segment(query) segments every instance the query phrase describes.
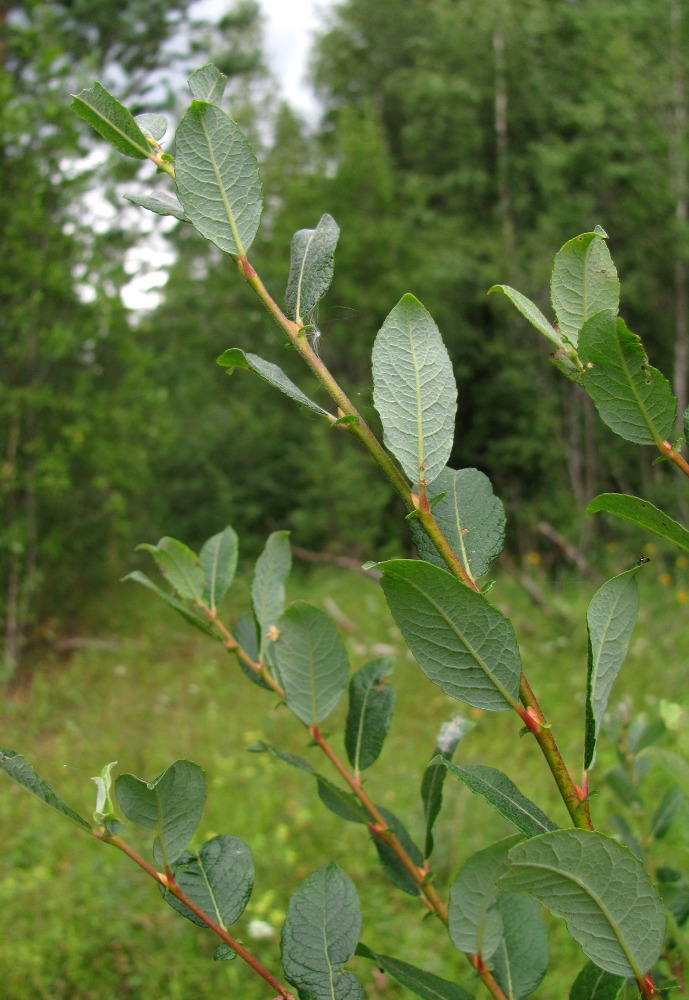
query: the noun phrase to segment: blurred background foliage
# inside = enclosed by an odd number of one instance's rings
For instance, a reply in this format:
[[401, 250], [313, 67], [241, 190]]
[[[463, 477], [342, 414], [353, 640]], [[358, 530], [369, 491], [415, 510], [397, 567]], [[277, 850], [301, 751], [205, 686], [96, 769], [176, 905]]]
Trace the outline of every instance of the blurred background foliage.
[[[547, 348], [505, 302], [485, 296], [491, 284], [506, 281], [532, 296], [548, 314], [547, 285], [553, 254], [566, 239], [601, 224], [622, 278], [622, 312], [656, 364], [671, 377], [682, 407], [687, 403], [687, 93], [689, 10], [683, 0], [551, 0], [341, 0], [330, 9], [313, 53], [313, 78], [322, 110], [317, 122], [306, 122], [279, 100], [261, 54], [261, 11], [252, 0], [228, 0], [219, 19], [202, 21], [187, 0], [3, 1], [0, 6], [0, 224], [4, 244], [0, 262], [0, 497], [0, 607], [8, 675], [34, 638], [58, 633], [90, 592], [131, 568], [135, 543], [171, 533], [194, 546], [229, 522], [241, 533], [245, 553], [257, 553], [268, 530], [290, 527], [296, 545], [320, 552], [375, 558], [410, 547], [392, 496], [355, 447], [243, 372], [228, 377], [213, 361], [228, 346], [247, 348], [281, 365], [306, 391], [317, 393], [226, 259], [188, 227], [143, 218], [122, 199], [123, 191], [152, 181], [148, 169], [109, 155], [68, 110], [68, 95], [98, 78], [133, 109], [180, 114], [188, 71], [211, 59], [232, 78], [224, 106], [250, 132], [261, 161], [267, 209], [250, 259], [279, 301], [287, 280], [291, 235], [329, 211], [342, 227], [334, 284], [318, 317], [323, 358], [374, 424], [368, 359], [376, 330], [403, 292], [414, 291], [437, 320], [455, 365], [460, 397], [453, 465], [481, 467], [507, 504], [512, 556], [552, 546], [537, 529], [543, 519], [579, 547], [593, 547], [592, 525], [579, 516], [590, 497], [603, 490], [641, 491], [682, 513], [672, 482], [646, 451], [628, 448], [600, 425], [587, 400], [548, 365]], [[121, 304], [130, 248], [155, 249], [163, 231], [174, 256], [156, 309], [132, 312]]]

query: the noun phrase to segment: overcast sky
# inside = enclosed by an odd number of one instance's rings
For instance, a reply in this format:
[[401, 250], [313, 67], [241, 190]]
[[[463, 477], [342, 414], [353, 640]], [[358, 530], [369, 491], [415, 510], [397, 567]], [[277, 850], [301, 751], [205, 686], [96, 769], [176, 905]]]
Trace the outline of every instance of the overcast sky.
[[259, 0], [266, 19], [265, 37], [266, 61], [279, 78], [286, 97], [299, 110], [307, 113], [313, 110], [313, 99], [304, 80], [313, 33], [323, 24], [325, 14], [334, 5], [334, 0]]

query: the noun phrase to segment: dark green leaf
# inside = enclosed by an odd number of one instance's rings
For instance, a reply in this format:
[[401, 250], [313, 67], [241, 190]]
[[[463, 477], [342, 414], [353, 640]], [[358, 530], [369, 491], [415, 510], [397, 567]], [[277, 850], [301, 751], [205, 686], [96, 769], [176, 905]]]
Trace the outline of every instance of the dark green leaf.
[[346, 650], [334, 623], [325, 612], [304, 602], [295, 602], [277, 622], [278, 637], [272, 644], [271, 651], [285, 694], [286, 704], [305, 725], [315, 725], [322, 721], [335, 707], [347, 683], [349, 668]]
[[238, 540], [235, 532], [229, 525], [220, 533], [215, 535], [206, 541], [201, 550], [199, 560], [204, 576], [204, 597], [210, 609], [214, 611], [227, 592], [235, 576], [238, 552]]
[[352, 973], [343, 971], [342, 966], [353, 954], [357, 944], [361, 927], [361, 916], [356, 888], [347, 875], [333, 862], [318, 869], [301, 884], [290, 900], [281, 938], [281, 955], [286, 978], [307, 1000], [359, 1000], [364, 996], [361, 985]]
[[596, 592], [587, 610], [588, 656], [584, 769], [589, 770], [594, 764], [598, 736], [612, 687], [625, 659], [638, 613], [638, 593], [636, 576], [639, 566], [635, 567], [609, 580]]
[[509, 1000], [522, 1000], [537, 989], [544, 977], [547, 970], [549, 955], [547, 932], [539, 904], [528, 896], [502, 893], [497, 894], [495, 906], [502, 919], [503, 937], [492, 957], [493, 973]]
[[390, 657], [382, 657], [367, 663], [354, 674], [349, 683], [349, 704], [345, 730], [345, 748], [351, 765], [357, 773], [371, 766], [378, 758], [390, 725], [395, 699], [395, 691], [386, 681], [392, 670], [392, 661]]
[[137, 206], [142, 207], [159, 215], [164, 216], [172, 216], [183, 222], [189, 222], [189, 220], [175, 195], [165, 191], [154, 191], [145, 195], [125, 195], [125, 198], [131, 203]]
[[75, 112], [97, 131], [101, 136], [123, 154], [134, 158], [143, 159], [148, 157], [151, 151], [145, 136], [129, 111], [112, 96], [101, 84], [96, 82], [89, 90], [84, 90], [78, 95], [72, 95], [73, 101], [72, 106]]
[[485, 962], [494, 954], [502, 938], [503, 930], [501, 915], [495, 905], [497, 894], [496, 881], [504, 871], [504, 862], [508, 851], [521, 839], [520, 835], [515, 835], [495, 843], [471, 856], [463, 865], [451, 886], [449, 909], [449, 931], [451, 939], [457, 949], [468, 954], [481, 956]]
[[426, 768], [422, 781], [421, 793], [426, 823], [425, 857], [429, 859], [434, 847], [432, 831], [442, 804], [442, 791], [448, 768], [434, 758], [439, 754], [446, 762], [451, 759], [458, 744], [465, 734], [475, 727], [474, 723], [457, 715], [452, 721], [442, 725], [436, 747], [434, 757]]
[[60, 813], [84, 830], [91, 832], [91, 824], [63, 802], [46, 781], [39, 776], [23, 757], [13, 750], [5, 748], [0, 750], [0, 768], [14, 781], [53, 809]]
[[675, 422], [677, 401], [666, 378], [656, 369], [650, 366], [641, 342], [611, 310], [595, 313], [586, 323], [581, 332], [579, 347], [579, 356], [585, 368], [582, 384], [593, 400], [603, 421], [616, 433], [626, 440], [639, 444], [658, 445], [671, 434]]
[[215, 948], [213, 954], [213, 961], [230, 961], [236, 958], [236, 952], [231, 949], [229, 945], [222, 943]]
[[172, 587], [181, 597], [198, 603], [202, 602], [204, 575], [197, 555], [185, 545], [174, 538], [165, 537], [160, 540], [156, 546], [144, 543], [137, 546], [137, 551], [147, 551], [152, 555], [160, 570]]
[[212, 64], [206, 64], [192, 73], [188, 80], [189, 87], [193, 98], [200, 101], [206, 101], [213, 104], [219, 104], [225, 90], [228, 78], [223, 74]]
[[153, 781], [148, 782], [131, 774], [119, 775], [115, 784], [117, 799], [123, 813], [132, 822], [145, 829], [154, 831], [163, 853], [165, 863], [170, 866], [181, 856], [199, 824], [205, 801], [206, 791], [206, 776], [199, 766], [189, 760], [179, 760], [172, 764]]
[[[372, 833], [376, 849], [383, 868], [390, 879], [397, 887], [409, 895], [416, 896], [420, 894], [420, 890], [417, 884], [393, 850], [384, 840]], [[379, 811], [387, 823], [389, 828], [396, 836], [416, 866], [422, 867], [424, 860], [422, 854], [397, 816], [385, 808], [379, 807]]]
[[656, 839], [662, 839], [667, 833], [676, 815], [681, 804], [687, 800], [681, 788], [673, 783], [666, 791], [657, 807], [653, 817], [650, 836]]
[[407, 560], [391, 560], [376, 565], [384, 572], [381, 582], [391, 612], [411, 651], [430, 680], [451, 696], [479, 708], [492, 711], [506, 710], [516, 704], [521, 676], [521, 662], [511, 623], [480, 594], [468, 588], [440, 568], [421, 561]]
[[301, 325], [330, 287], [333, 275], [334, 255], [339, 235], [339, 227], [330, 215], [324, 213], [315, 229], [303, 229], [296, 232], [292, 238], [290, 271], [285, 298], [285, 308], [287, 315]]
[[[242, 615], [237, 621], [234, 628], [234, 636], [238, 643], [255, 664], [259, 659], [258, 637], [255, 619], [249, 615]], [[266, 682], [260, 672], [253, 669], [238, 655], [238, 662], [241, 670], [251, 681], [266, 690], [274, 689]]]
[[376, 338], [373, 351], [374, 404], [381, 418], [386, 446], [395, 455], [411, 483], [432, 483], [448, 462], [453, 441], [457, 391], [452, 365], [439, 331], [431, 316], [414, 296], [406, 294], [389, 314]]
[[[505, 514], [502, 502], [494, 495], [490, 481], [485, 474], [475, 469], [452, 470], [445, 468], [434, 481], [428, 492], [429, 500], [445, 492], [444, 497], [433, 505], [433, 513], [440, 529], [469, 575], [475, 580], [484, 575], [503, 549], [505, 535]], [[412, 537], [421, 558], [445, 569], [445, 563], [428, 537], [416, 521], [411, 522]]]
[[588, 962], [580, 972], [573, 984], [569, 994], [569, 1000], [618, 1000], [623, 994], [626, 982], [625, 978], [604, 971], [592, 962]]
[[199, 617], [184, 604], [152, 582], [142, 571], [134, 571], [123, 578], [126, 580], [131, 580], [139, 583], [156, 593], [163, 601], [175, 610], [189, 623], [214, 639], [220, 640], [221, 636], [213, 622], [206, 618]]
[[248, 370], [257, 374], [284, 394], [301, 405], [320, 415], [328, 415], [327, 411], [311, 400], [289, 379], [279, 367], [259, 357], [236, 348], [232, 348], [224, 352], [217, 360], [217, 364], [228, 369], [228, 375], [236, 368]]
[[355, 954], [368, 959], [373, 962], [392, 979], [423, 1000], [474, 1000], [473, 995], [469, 993], [462, 987], [441, 978], [432, 973], [426, 972], [400, 960], [374, 952], [363, 943], [358, 944]]
[[689, 553], [689, 531], [649, 502], [630, 495], [611, 493], [605, 493], [598, 496], [587, 505], [587, 514], [604, 511], [629, 521], [644, 529], [664, 538]]
[[255, 155], [239, 126], [215, 105], [204, 101], [194, 100], [182, 119], [176, 133], [176, 180], [178, 197], [187, 216], [198, 231], [225, 252], [237, 256], [247, 252], [258, 230], [262, 208], [261, 186]]
[[560, 830], [530, 839], [512, 849], [507, 858], [508, 872], [498, 881], [501, 889], [528, 894], [538, 899], [556, 915], [565, 917], [570, 934], [579, 942], [588, 958], [613, 975], [639, 978], [656, 962], [662, 948], [665, 928], [665, 915], [656, 891], [643, 864], [626, 848], [599, 833], [576, 829]]
[[269, 752], [277, 759], [291, 766], [313, 775], [317, 782], [319, 798], [326, 807], [346, 821], [363, 824], [370, 823], [370, 818], [367, 812], [353, 793], [344, 790], [316, 771], [307, 760], [297, 755], [282, 751], [263, 741], [258, 741], [247, 748], [251, 752]]
[[473, 792], [481, 795], [503, 816], [511, 822], [528, 838], [557, 829], [557, 825], [531, 801], [523, 795], [509, 777], [497, 769], [483, 765], [457, 765], [438, 756], [434, 761], [445, 767], [458, 778]]
[[551, 281], [551, 298], [553, 307], [558, 319], [558, 327], [562, 337], [576, 348], [580, 331], [589, 318], [602, 310], [609, 310], [616, 314], [619, 304], [619, 278], [601, 233], [591, 232], [582, 234], [566, 243], [555, 257]]
[[[249, 847], [239, 838], [227, 835], [219, 835], [206, 842], [198, 851], [182, 859], [172, 867], [173, 875], [178, 886], [200, 909], [221, 926], [228, 927], [236, 921], [244, 910], [252, 890], [254, 879], [254, 864]], [[199, 917], [167, 889], [161, 886], [162, 896], [171, 906], [189, 920], [201, 926], [206, 926]]]

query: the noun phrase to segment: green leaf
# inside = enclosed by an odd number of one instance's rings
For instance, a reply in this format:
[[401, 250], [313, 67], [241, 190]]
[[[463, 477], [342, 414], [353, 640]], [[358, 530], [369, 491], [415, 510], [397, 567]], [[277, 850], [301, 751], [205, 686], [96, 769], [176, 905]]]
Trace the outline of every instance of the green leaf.
[[[396, 887], [409, 895], [416, 896], [420, 895], [420, 890], [416, 882], [404, 866], [396, 854], [386, 841], [372, 833], [371, 835], [383, 869]], [[424, 860], [421, 852], [410, 836], [403, 824], [395, 814], [385, 808], [379, 807], [379, 811], [387, 823], [389, 828], [396, 836], [416, 866], [422, 867]]]
[[423, 1000], [473, 1000], [473, 995], [467, 992], [463, 987], [443, 979], [432, 973], [426, 972], [400, 960], [375, 952], [362, 943], [358, 943], [355, 954], [368, 959], [373, 962], [392, 979]]
[[547, 970], [549, 955], [547, 932], [539, 904], [528, 896], [502, 893], [497, 894], [496, 907], [502, 920], [503, 937], [492, 957], [493, 974], [509, 1000], [522, 1000], [533, 993], [541, 983]]
[[167, 121], [164, 115], [156, 113], [145, 113], [134, 116], [134, 120], [145, 136], [149, 136], [157, 142], [161, 141], [167, 130]]
[[[254, 880], [254, 866], [250, 849], [241, 839], [228, 835], [219, 835], [206, 842], [197, 852], [183, 856], [171, 869], [178, 886], [202, 911], [223, 927], [228, 927], [238, 919], [244, 910], [252, 891]], [[200, 918], [166, 888], [161, 886], [161, 892], [166, 902], [185, 917], [199, 926], [207, 926]]]
[[522, 892], [537, 898], [556, 915], [564, 917], [570, 933], [579, 943], [587, 956], [601, 968], [615, 975], [639, 979], [656, 961], [662, 948], [665, 928], [665, 915], [656, 891], [644, 866], [629, 850], [607, 837], [591, 831], [568, 829], [545, 834], [518, 845], [511, 850], [507, 859], [508, 873], [500, 879], [499, 887], [507, 891]]
[[554, 326], [550, 323], [537, 306], [529, 299], [521, 293], [507, 285], [496, 284], [489, 289], [488, 294], [498, 291], [503, 292], [516, 307], [523, 316], [541, 333], [561, 350], [567, 350], [565, 343]]
[[[433, 505], [433, 513], [440, 529], [470, 576], [475, 579], [484, 575], [502, 550], [505, 538], [505, 512], [501, 500], [494, 495], [490, 481], [485, 474], [475, 469], [453, 470], [446, 468], [439, 474], [428, 491], [429, 501], [445, 492], [445, 496]], [[416, 520], [411, 522], [411, 531], [419, 556], [426, 561], [445, 569], [445, 564], [434, 546]]]
[[143, 159], [148, 157], [151, 151], [145, 136], [129, 111], [112, 96], [101, 84], [96, 82], [89, 90], [84, 90], [78, 95], [72, 95], [73, 101], [72, 106], [75, 112], [97, 131], [101, 136], [123, 154], [134, 158]]
[[654, 813], [649, 836], [655, 839], [661, 839], [666, 835], [674, 820], [679, 808], [687, 799], [679, 785], [672, 784], [665, 792]]
[[93, 815], [94, 821], [100, 825], [106, 825], [116, 820], [115, 811], [111, 796], [111, 786], [112, 782], [111, 771], [118, 761], [114, 761], [107, 764], [102, 770], [100, 775], [90, 779], [97, 785], [97, 793], [96, 806]]
[[256, 562], [251, 589], [252, 604], [259, 630], [259, 656], [263, 653], [268, 631], [276, 625], [285, 608], [285, 582], [291, 570], [291, 551], [289, 541], [289, 531], [278, 531], [272, 533], [267, 540], [262, 553]]
[[336, 864], [331, 863], [319, 868], [302, 883], [291, 898], [282, 932], [281, 947], [282, 964], [288, 981], [299, 990], [300, 996], [312, 1000], [359, 1000], [364, 996], [361, 984], [351, 972], [344, 972], [341, 967], [353, 954], [357, 944], [361, 927], [361, 917], [358, 896], [353, 882]]
[[324, 213], [315, 229], [303, 229], [296, 232], [292, 238], [290, 271], [285, 296], [285, 312], [300, 325], [326, 293], [332, 281], [334, 264], [334, 255], [339, 235], [339, 227], [330, 215]]
[[431, 483], [436, 479], [448, 461], [452, 447], [457, 400], [457, 390], [451, 362], [437, 326], [430, 315], [414, 296], [406, 294], [387, 317], [376, 338], [373, 350], [374, 403], [383, 424], [385, 444], [398, 460], [412, 483]]
[[279, 367], [259, 357], [236, 348], [232, 348], [225, 351], [217, 360], [217, 364], [228, 369], [228, 375], [236, 368], [244, 369], [255, 373], [284, 394], [302, 406], [320, 415], [328, 415], [327, 411], [311, 400], [291, 381]]
[[605, 242], [598, 233], [593, 232], [583, 234], [567, 242], [556, 255], [551, 280], [551, 301], [558, 320], [558, 325], [561, 336], [576, 348], [579, 334], [586, 321], [601, 310], [610, 310], [616, 314], [619, 304], [619, 279]]
[[613, 309], [595, 313], [582, 328], [579, 346], [579, 355], [585, 369], [581, 384], [593, 400], [601, 418], [613, 431], [626, 440], [639, 444], [658, 445], [671, 434], [675, 422], [677, 402], [667, 379], [656, 369], [650, 366], [641, 342], [615, 314]]
[[287, 705], [301, 721], [308, 725], [317, 725], [334, 709], [347, 683], [349, 668], [346, 650], [335, 625], [328, 615], [318, 608], [303, 602], [295, 602], [277, 622], [278, 636], [270, 649], [283, 687]]
[[649, 502], [630, 495], [611, 493], [604, 493], [593, 499], [586, 508], [588, 514], [603, 511], [624, 519], [671, 542], [682, 550], [689, 552], [689, 531]]
[[345, 731], [345, 748], [351, 765], [357, 773], [370, 767], [379, 757], [390, 725], [395, 699], [395, 691], [386, 681], [392, 671], [392, 661], [390, 657], [381, 657], [365, 664], [352, 677], [349, 684], [349, 703]]
[[370, 823], [370, 817], [365, 809], [353, 794], [344, 790], [314, 769], [310, 763], [300, 756], [279, 750], [263, 741], [257, 741], [246, 749], [251, 752], [269, 752], [277, 759], [293, 767], [313, 775], [317, 782], [319, 798], [326, 807], [346, 821], [362, 824]]
[[125, 581], [130, 580], [141, 584], [154, 592], [167, 604], [179, 613], [186, 621], [214, 639], [220, 640], [221, 636], [213, 622], [205, 618], [199, 617], [184, 604], [155, 584], [141, 571], [134, 571], [123, 578]]
[[135, 205], [143, 208], [162, 216], [172, 216], [183, 222], [190, 222], [176, 196], [168, 191], [154, 191], [148, 194], [139, 196], [135, 195], [125, 195], [126, 200]]
[[236, 952], [231, 949], [226, 943], [222, 943], [215, 948], [213, 954], [213, 961], [233, 961], [236, 957]]
[[519, 834], [497, 842], [471, 856], [463, 865], [451, 886], [449, 908], [449, 932], [451, 940], [457, 949], [471, 955], [479, 955], [485, 962], [494, 954], [502, 938], [503, 928], [501, 916], [495, 905], [497, 895], [496, 880], [504, 871], [506, 853], [521, 839]]
[[148, 782], [131, 774], [123, 774], [116, 779], [115, 790], [121, 810], [130, 821], [147, 830], [153, 830], [160, 845], [165, 863], [170, 866], [181, 856], [199, 824], [205, 801], [206, 791], [205, 774], [197, 764], [187, 760], [178, 760], [152, 781]]
[[90, 833], [92, 828], [90, 823], [64, 803], [47, 782], [39, 776], [23, 757], [14, 750], [3, 748], [0, 752], [0, 767], [11, 779], [45, 803], [81, 828]]
[[457, 715], [453, 720], [442, 725], [437, 741], [434, 756], [426, 768], [422, 779], [421, 794], [426, 822], [425, 857], [429, 858], [432, 853], [434, 844], [432, 831], [442, 804], [442, 791], [447, 772], [447, 768], [435, 759], [438, 754], [446, 761], [450, 761], [458, 744], [465, 734], [475, 727], [474, 723]]
[[204, 597], [211, 610], [215, 611], [217, 607], [227, 592], [235, 576], [238, 553], [238, 540], [236, 532], [228, 525], [223, 531], [215, 535], [206, 541], [201, 550], [199, 560], [204, 576]]
[[523, 795], [507, 775], [497, 769], [483, 765], [457, 765], [441, 757], [436, 757], [434, 762], [444, 766], [473, 792], [482, 795], [503, 817], [507, 819], [527, 837], [533, 837], [546, 832], [556, 830], [558, 826], [530, 800]]
[[176, 180], [178, 196], [186, 214], [199, 232], [226, 253], [237, 256], [247, 252], [258, 230], [262, 208], [261, 184], [254, 152], [237, 124], [212, 103], [194, 100], [182, 119], [176, 132]]
[[162, 573], [175, 591], [182, 597], [201, 604], [204, 581], [204, 575], [197, 555], [188, 547], [174, 538], [164, 537], [155, 545], [144, 543], [137, 546], [137, 551], [147, 551], [152, 555]]
[[212, 64], [206, 64], [192, 73], [188, 80], [190, 90], [194, 99], [200, 101], [205, 101], [218, 105], [225, 91], [228, 78], [223, 74]]
[[[259, 661], [258, 637], [255, 619], [249, 615], [242, 615], [235, 624], [233, 632], [235, 639], [242, 648], [255, 663]], [[275, 691], [266, 681], [260, 673], [252, 669], [239, 655], [237, 659], [241, 670], [251, 681], [266, 690]]]
[[383, 573], [381, 583], [392, 614], [402, 634], [424, 673], [447, 694], [478, 708], [493, 711], [506, 710], [516, 703], [521, 675], [520, 657], [511, 623], [480, 594], [465, 586], [439, 567], [415, 560], [392, 560], [377, 564]]
[[590, 769], [595, 761], [597, 739], [612, 687], [625, 659], [638, 613], [638, 592], [636, 576], [639, 566], [635, 567], [607, 581], [595, 594], [587, 611], [588, 649], [588, 659], [584, 761], [584, 770]]
[[618, 1000], [625, 989], [626, 982], [625, 978], [606, 972], [593, 963], [589, 961], [579, 973], [571, 988], [569, 995], [569, 1000]]

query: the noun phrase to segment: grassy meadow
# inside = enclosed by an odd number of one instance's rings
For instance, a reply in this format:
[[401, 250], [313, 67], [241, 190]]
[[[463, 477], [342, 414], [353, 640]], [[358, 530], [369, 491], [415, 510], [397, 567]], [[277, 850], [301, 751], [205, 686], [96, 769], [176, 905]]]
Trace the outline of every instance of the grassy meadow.
[[[118, 640], [106, 648], [82, 648], [65, 658], [49, 651], [35, 666], [31, 679], [6, 696], [1, 707], [3, 744], [22, 753], [74, 808], [89, 817], [96, 800], [91, 780], [108, 761], [150, 780], [178, 757], [196, 761], [208, 772], [209, 796], [197, 841], [226, 832], [245, 838], [255, 855], [256, 879], [252, 900], [235, 931], [279, 975], [279, 929], [291, 891], [313, 868], [332, 858], [357, 882], [364, 912], [363, 940], [374, 949], [420, 965], [485, 995], [464, 958], [452, 949], [442, 925], [424, 918], [421, 904], [388, 884], [364, 828], [344, 823], [321, 806], [309, 776], [245, 748], [258, 738], [307, 757], [328, 774], [327, 766], [307, 744], [303, 727], [269, 695], [245, 679], [233, 658], [187, 626], [150, 594], [128, 583], [87, 614], [81, 634]], [[200, 1000], [219, 997], [268, 1000], [270, 991], [239, 962], [212, 962], [215, 940], [162, 904], [154, 885], [119, 852], [95, 842], [4, 777], [0, 786], [0, 830], [6, 856], [0, 881], [2, 920], [0, 991], [7, 1000], [127, 1000]], [[353, 669], [385, 650], [394, 653], [395, 716], [381, 759], [368, 774], [367, 790], [376, 801], [397, 813], [420, 843], [424, 834], [418, 787], [441, 723], [459, 712], [477, 724], [460, 745], [455, 760], [497, 765], [559, 823], [568, 820], [533, 740], [519, 737], [519, 725], [512, 713], [484, 714], [455, 703], [428, 682], [404, 648], [376, 582], [351, 571], [329, 569], [294, 574], [288, 594], [327, 607], [353, 623], [345, 631]], [[546, 616], [513, 578], [500, 574], [490, 598], [512, 618], [521, 644], [524, 669], [575, 775], [580, 768], [586, 657], [585, 610], [597, 584], [568, 577], [553, 583], [534, 566], [534, 577], [546, 598]], [[662, 697], [685, 704], [689, 676], [686, 565], [659, 559], [640, 574], [641, 613], [628, 661], [610, 703], [628, 696], [633, 710], [654, 714]], [[491, 809], [448, 776], [432, 862], [442, 888], [470, 853], [514, 831]], [[543, 1000], [562, 1000], [585, 958], [553, 920], [551, 976], [536, 994]], [[395, 1000], [409, 994], [376, 975], [370, 964], [358, 958], [350, 964], [366, 983], [367, 997]], [[325, 726], [341, 754], [345, 699]], [[605, 831], [610, 794], [603, 785], [593, 804], [594, 821]], [[614, 747], [605, 743], [592, 776], [595, 784], [615, 759]], [[248, 586], [236, 587], [229, 617], [248, 608]], [[125, 835], [136, 848], [149, 855], [149, 836], [130, 828]], [[269, 939], [252, 942], [256, 919], [274, 929]]]

